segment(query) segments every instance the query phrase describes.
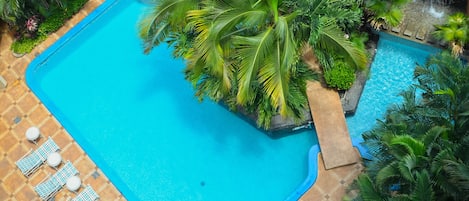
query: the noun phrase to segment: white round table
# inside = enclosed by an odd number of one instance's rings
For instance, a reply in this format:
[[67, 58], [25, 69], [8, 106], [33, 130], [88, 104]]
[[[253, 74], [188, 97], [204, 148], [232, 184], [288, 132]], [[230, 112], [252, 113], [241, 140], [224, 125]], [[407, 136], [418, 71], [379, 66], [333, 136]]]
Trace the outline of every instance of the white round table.
[[25, 135], [28, 140], [33, 141], [37, 140], [39, 138], [40, 134], [39, 128], [38, 128], [34, 126], [29, 128], [28, 128]]
[[55, 152], [54, 152], [50, 154], [49, 154], [47, 158], [47, 164], [52, 167], [56, 167], [61, 163], [62, 159], [61, 155], [59, 153]]
[[69, 178], [68, 177], [66, 184], [67, 189], [71, 191], [76, 191], [80, 188], [81, 184], [81, 179], [77, 176], [73, 176]]

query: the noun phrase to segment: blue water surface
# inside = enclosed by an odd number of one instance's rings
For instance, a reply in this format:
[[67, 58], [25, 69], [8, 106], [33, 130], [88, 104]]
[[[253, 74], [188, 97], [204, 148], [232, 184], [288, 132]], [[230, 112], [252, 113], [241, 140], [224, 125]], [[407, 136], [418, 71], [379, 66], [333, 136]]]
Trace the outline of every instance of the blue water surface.
[[383, 119], [386, 110], [392, 105], [402, 103], [403, 99], [399, 94], [404, 90], [408, 89], [414, 82], [413, 77], [414, 70], [417, 64], [423, 65], [428, 57], [440, 51], [439, 49], [409, 41], [385, 33], [381, 33], [376, 52], [376, 54], [371, 66], [371, 70], [356, 112], [354, 116], [347, 118], [347, 123], [352, 137], [360, 137], [362, 133], [373, 128], [377, 119]]
[[[197, 102], [190, 84], [183, 78], [184, 61], [171, 59], [171, 50], [164, 45], [155, 48], [150, 55], [142, 55], [142, 47], [136, 29], [136, 24], [145, 6], [133, 0], [116, 0], [108, 10], [76, 28], [45, 54], [38, 57], [27, 70], [27, 82], [33, 91], [125, 196], [128, 200], [189, 201], [279, 201], [285, 199], [304, 181], [308, 171], [308, 150], [317, 143], [315, 131], [308, 130], [283, 138], [274, 140], [212, 101]], [[388, 105], [400, 99], [396, 95], [411, 83], [414, 62], [423, 62], [431, 51], [406, 45], [401, 45], [391, 40], [380, 40], [375, 61], [372, 66], [372, 71], [355, 116], [346, 118], [352, 138], [373, 127], [376, 119], [381, 118]]]

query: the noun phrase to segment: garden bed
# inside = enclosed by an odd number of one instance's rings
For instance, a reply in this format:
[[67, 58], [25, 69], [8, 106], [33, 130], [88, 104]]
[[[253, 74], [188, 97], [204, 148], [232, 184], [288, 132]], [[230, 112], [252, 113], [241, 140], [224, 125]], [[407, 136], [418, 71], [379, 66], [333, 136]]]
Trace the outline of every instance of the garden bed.
[[15, 55], [20, 56], [30, 52], [38, 45], [48, 38], [49, 34], [53, 33], [63, 26], [67, 21], [69, 19], [75, 15], [89, 0], [69, 0], [63, 7], [55, 6], [56, 7], [50, 6], [50, 10], [46, 12], [48, 14], [38, 14], [30, 16], [25, 22], [25, 27], [17, 26], [15, 33], [15, 38], [16, 38], [11, 47], [11, 49]]

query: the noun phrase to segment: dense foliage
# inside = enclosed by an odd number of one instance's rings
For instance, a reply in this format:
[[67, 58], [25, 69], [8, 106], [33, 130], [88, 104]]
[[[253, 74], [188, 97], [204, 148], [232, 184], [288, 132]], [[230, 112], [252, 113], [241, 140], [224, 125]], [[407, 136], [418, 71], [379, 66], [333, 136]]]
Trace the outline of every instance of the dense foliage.
[[192, 83], [200, 100], [207, 97], [215, 101], [223, 101], [233, 109], [240, 107], [258, 116], [258, 124], [268, 129], [272, 115], [280, 114], [284, 117], [299, 120], [304, 117], [302, 112], [307, 106], [307, 101], [305, 87], [306, 81], [314, 79], [314, 73], [302, 61], [303, 50], [313, 47], [316, 63], [312, 65], [328, 67], [334, 66], [334, 55], [342, 55], [342, 59], [352, 68], [363, 68], [367, 61], [363, 46], [357, 46], [344, 36], [359, 29], [362, 23], [361, 0], [249, 0], [243, 1], [199, 0], [160, 0], [152, 7], [139, 23], [140, 35], [144, 42], [144, 48], [147, 53], [155, 46], [165, 41], [174, 47], [174, 56], [184, 58], [188, 63], [185, 71], [186, 79]]
[[57, 4], [47, 4], [47, 8], [42, 4], [33, 4], [37, 6], [34, 6], [30, 11], [30, 17], [23, 23], [26, 24], [22, 27], [17, 27], [16, 33], [17, 40], [12, 44], [12, 48], [13, 52], [20, 54], [29, 52], [36, 46], [46, 39], [48, 34], [54, 32], [64, 25], [65, 22], [81, 9], [88, 0], [63, 0], [61, 1], [53, 1]]
[[372, 27], [379, 30], [384, 27], [388, 28], [393, 27], [399, 25], [403, 17], [402, 8], [411, 0], [365, 0], [368, 21]]
[[449, 16], [446, 23], [441, 25], [435, 25], [436, 29], [433, 34], [436, 38], [444, 42], [449, 43], [449, 47], [450, 47], [453, 55], [458, 56], [462, 54], [464, 49], [464, 45], [468, 42], [469, 38], [469, 18], [465, 14], [461, 13], [456, 13], [450, 16]]
[[359, 176], [357, 184], [361, 194], [356, 200], [458, 200], [469, 200], [469, 83], [467, 79], [469, 75], [469, 66], [446, 52], [430, 58], [425, 66], [417, 66], [415, 70], [415, 77], [419, 83], [402, 93], [404, 103], [389, 109], [384, 119], [372, 130], [363, 135], [365, 142], [374, 158], [366, 164], [366, 173]]
[[67, 3], [67, 0], [2, 0], [0, 3], [0, 20], [6, 22], [12, 26], [19, 26], [32, 16], [37, 15], [47, 16], [51, 10], [53, 10], [57, 7], [64, 8]]

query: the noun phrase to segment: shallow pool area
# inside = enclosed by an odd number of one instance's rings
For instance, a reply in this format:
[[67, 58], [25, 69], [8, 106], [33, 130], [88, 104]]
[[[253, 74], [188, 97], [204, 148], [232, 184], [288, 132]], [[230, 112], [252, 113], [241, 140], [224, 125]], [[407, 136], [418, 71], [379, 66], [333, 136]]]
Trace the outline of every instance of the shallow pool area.
[[[284, 200], [303, 183], [310, 170], [308, 166], [308, 150], [317, 143], [314, 131], [307, 130], [297, 134], [274, 140], [216, 103], [206, 100], [199, 104], [190, 85], [183, 76], [184, 61], [171, 59], [171, 50], [163, 45], [155, 49], [151, 55], [143, 55], [141, 45], [136, 32], [136, 24], [144, 5], [132, 0], [108, 1], [95, 13], [77, 26], [56, 44], [34, 60], [27, 70], [27, 83], [44, 104], [125, 196], [129, 200], [209, 200], [248, 200]], [[359, 138], [360, 134], [372, 127], [376, 119], [381, 117], [388, 105], [400, 98], [396, 95], [410, 83], [415, 62], [423, 62], [432, 50], [405, 44], [397, 44], [393, 37], [380, 42], [371, 74], [355, 115], [346, 119], [352, 137]]]

